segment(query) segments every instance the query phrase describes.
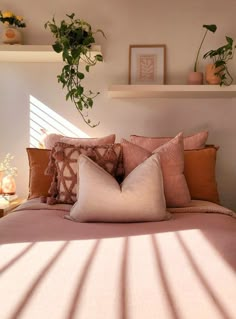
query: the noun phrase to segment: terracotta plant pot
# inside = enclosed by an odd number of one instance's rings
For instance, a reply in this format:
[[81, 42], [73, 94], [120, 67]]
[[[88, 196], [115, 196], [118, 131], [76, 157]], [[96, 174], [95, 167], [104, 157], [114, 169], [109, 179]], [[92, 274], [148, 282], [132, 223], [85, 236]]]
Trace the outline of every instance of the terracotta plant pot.
[[2, 34], [2, 42], [5, 44], [22, 44], [22, 36], [21, 32], [18, 28], [14, 27], [5, 27]]
[[191, 85], [202, 85], [203, 83], [203, 73], [201, 72], [190, 72], [188, 76], [188, 80], [187, 83]]
[[205, 75], [206, 83], [208, 84], [215, 85], [220, 84], [221, 80], [219, 76], [215, 74], [218, 73], [220, 71], [221, 67], [216, 68], [214, 64], [207, 64], [205, 70]]

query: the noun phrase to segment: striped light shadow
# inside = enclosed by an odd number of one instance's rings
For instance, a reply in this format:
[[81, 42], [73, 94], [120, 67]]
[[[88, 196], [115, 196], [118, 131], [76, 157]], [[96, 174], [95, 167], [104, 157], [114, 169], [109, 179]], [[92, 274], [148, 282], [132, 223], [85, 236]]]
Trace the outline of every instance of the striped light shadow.
[[89, 136], [57, 113], [37, 99], [30, 94], [29, 100], [30, 108], [29, 116], [30, 114], [30, 147], [39, 147], [42, 139], [42, 131], [45, 131], [49, 133], [54, 133], [72, 137], [88, 138]]
[[215, 306], [216, 309], [221, 317], [225, 319], [233, 319], [233, 317], [229, 315], [227, 311], [224, 307], [219, 299], [213, 289], [208, 282], [207, 278], [205, 276], [199, 268], [192, 254], [191, 255], [191, 251], [187, 246], [180, 234], [180, 233], [176, 232], [175, 234], [176, 238], [180, 244], [190, 264], [198, 279], [202, 286], [208, 294], [209, 298]]

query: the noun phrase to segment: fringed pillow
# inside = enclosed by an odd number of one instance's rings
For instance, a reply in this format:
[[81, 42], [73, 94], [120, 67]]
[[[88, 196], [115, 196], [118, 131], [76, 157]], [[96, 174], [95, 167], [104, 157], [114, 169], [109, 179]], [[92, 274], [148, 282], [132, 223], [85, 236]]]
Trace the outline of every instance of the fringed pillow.
[[113, 176], [116, 176], [117, 168], [120, 162], [121, 152], [121, 144], [112, 144], [92, 146], [77, 146], [59, 142], [53, 147], [51, 154], [50, 161], [45, 173], [48, 175], [53, 175], [53, 181], [49, 190], [50, 197], [47, 200], [48, 204], [63, 203], [74, 204], [79, 196], [76, 186], [77, 184], [77, 162], [80, 155], [83, 154], [91, 159]]

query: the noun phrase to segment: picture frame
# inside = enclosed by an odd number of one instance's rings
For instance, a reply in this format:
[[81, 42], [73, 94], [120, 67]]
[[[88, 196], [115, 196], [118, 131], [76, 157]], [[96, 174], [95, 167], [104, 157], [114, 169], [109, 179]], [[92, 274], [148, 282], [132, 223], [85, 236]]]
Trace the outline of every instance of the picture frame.
[[129, 84], [151, 85], [160, 84], [166, 84], [166, 45], [162, 44], [160, 45], [129, 45]]

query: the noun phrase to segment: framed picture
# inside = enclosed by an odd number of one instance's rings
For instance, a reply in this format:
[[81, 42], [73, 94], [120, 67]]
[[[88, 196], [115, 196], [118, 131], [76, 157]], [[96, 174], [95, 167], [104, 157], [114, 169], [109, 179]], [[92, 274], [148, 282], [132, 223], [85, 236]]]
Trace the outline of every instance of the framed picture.
[[129, 50], [129, 84], [143, 84], [141, 85], [150, 84], [165, 84], [166, 52], [166, 45], [130, 45]]

